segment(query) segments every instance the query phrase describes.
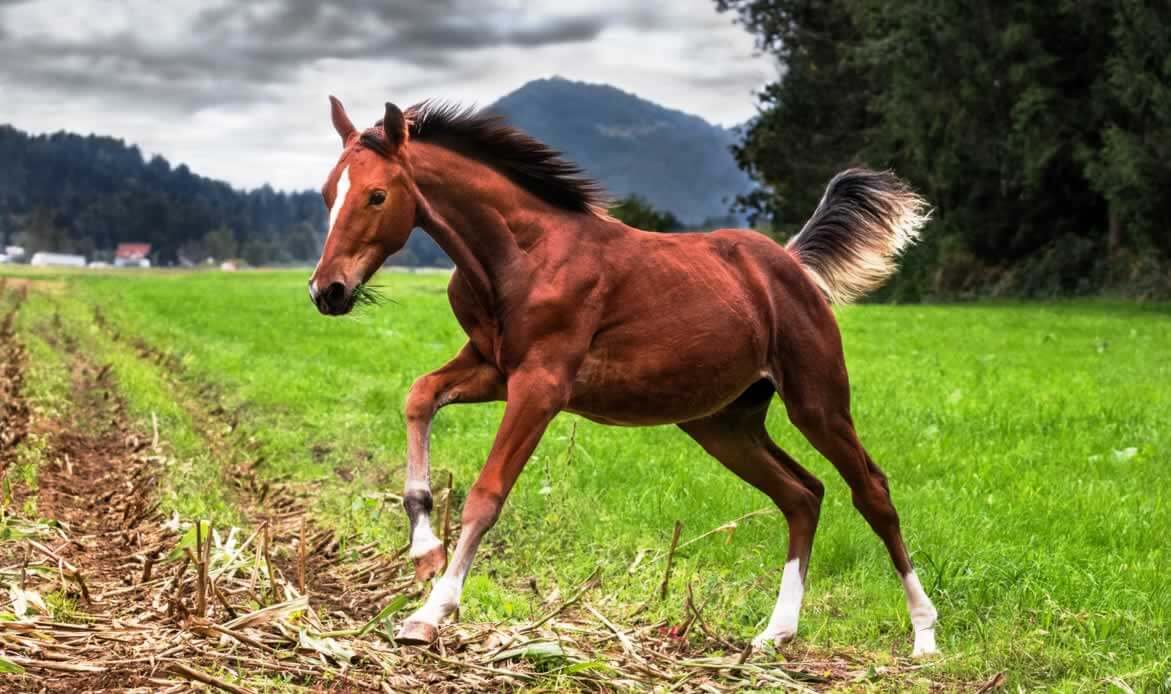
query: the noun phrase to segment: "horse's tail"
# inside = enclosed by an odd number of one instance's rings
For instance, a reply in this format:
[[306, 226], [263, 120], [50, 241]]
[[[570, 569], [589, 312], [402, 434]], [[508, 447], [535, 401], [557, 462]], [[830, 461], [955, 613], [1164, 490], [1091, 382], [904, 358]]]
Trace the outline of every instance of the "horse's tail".
[[891, 172], [853, 168], [838, 173], [829, 183], [817, 208], [801, 230], [786, 246], [832, 303], [848, 303], [880, 286], [895, 271], [897, 256], [918, 237], [921, 227], [929, 220], [931, 212], [925, 200]]

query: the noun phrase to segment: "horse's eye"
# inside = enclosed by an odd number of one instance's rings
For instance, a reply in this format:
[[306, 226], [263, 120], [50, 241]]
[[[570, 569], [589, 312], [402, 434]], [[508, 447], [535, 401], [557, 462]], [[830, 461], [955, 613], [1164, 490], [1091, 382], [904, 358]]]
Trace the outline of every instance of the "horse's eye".
[[376, 206], [380, 205], [385, 202], [386, 198], [386, 193], [383, 191], [374, 191], [370, 194], [369, 201], [370, 206]]

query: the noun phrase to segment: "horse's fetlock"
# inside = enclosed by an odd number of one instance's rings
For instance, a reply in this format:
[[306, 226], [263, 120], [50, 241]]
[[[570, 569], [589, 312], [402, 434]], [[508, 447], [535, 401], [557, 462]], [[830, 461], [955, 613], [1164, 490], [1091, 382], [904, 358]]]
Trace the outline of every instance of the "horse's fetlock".
[[403, 507], [410, 519], [415, 519], [421, 516], [430, 514], [433, 508], [433, 499], [430, 491], [423, 489], [412, 489], [405, 492], [403, 496]]

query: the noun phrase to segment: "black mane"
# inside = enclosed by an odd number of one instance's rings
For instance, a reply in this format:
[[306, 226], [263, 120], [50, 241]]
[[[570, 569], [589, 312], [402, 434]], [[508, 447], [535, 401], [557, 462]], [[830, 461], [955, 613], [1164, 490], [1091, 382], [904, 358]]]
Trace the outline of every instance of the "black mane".
[[[602, 186], [584, 173], [580, 167], [564, 158], [561, 153], [507, 123], [502, 116], [488, 111], [474, 109], [447, 102], [425, 101], [406, 110], [410, 139], [441, 146], [492, 167], [526, 190], [553, 205], [567, 210], [595, 214], [604, 212], [607, 203]], [[385, 155], [387, 146], [384, 134], [380, 128], [366, 131], [360, 138], [361, 145]]]

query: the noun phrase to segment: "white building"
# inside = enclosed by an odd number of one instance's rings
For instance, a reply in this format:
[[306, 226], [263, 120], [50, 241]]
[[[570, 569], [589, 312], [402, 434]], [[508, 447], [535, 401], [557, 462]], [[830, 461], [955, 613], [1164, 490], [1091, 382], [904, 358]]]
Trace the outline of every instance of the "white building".
[[85, 256], [69, 254], [38, 252], [33, 255], [30, 261], [30, 265], [35, 266], [52, 266], [83, 267], [87, 266]]

